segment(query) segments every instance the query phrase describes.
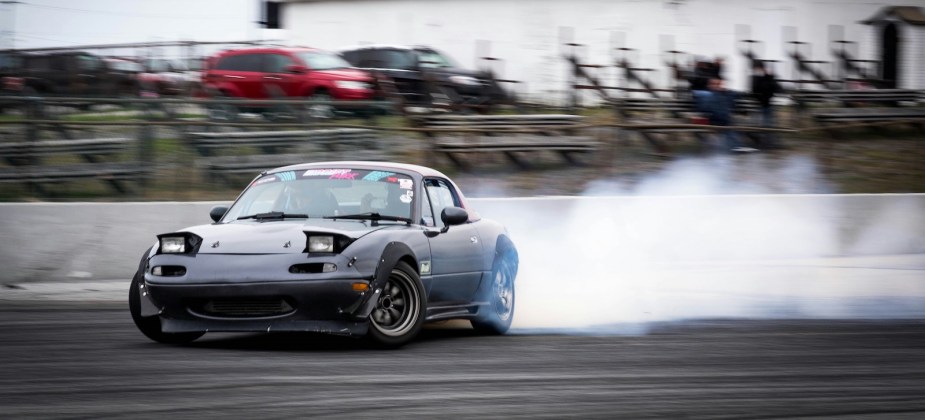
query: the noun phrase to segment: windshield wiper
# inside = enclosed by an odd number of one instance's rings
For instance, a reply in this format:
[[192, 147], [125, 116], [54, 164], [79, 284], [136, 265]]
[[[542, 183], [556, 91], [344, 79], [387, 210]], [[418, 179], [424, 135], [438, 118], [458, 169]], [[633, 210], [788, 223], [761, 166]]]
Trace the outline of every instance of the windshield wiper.
[[309, 218], [308, 214], [299, 214], [279, 212], [273, 212], [259, 213], [251, 215], [239, 217], [235, 220], [251, 219], [260, 220], [273, 220], [277, 219], [281, 220], [287, 218]]
[[330, 216], [324, 216], [325, 219], [331, 219], [335, 220], [339, 219], [348, 220], [371, 220], [373, 225], [376, 226], [379, 221], [390, 221], [403, 222], [410, 225], [412, 221], [410, 218], [386, 215], [382, 215], [377, 212], [369, 212], [365, 213], [362, 213], [346, 215]]

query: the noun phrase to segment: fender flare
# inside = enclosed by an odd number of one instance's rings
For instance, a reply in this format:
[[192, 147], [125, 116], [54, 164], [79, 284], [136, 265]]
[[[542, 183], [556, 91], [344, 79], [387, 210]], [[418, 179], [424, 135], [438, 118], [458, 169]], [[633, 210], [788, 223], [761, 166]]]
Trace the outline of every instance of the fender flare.
[[[143, 317], [149, 317], [159, 315], [161, 310], [151, 299], [147, 293], [139, 293], [139, 315]], [[146, 270], [150, 255], [154, 248], [152, 245], [143, 255], [140, 261], [138, 269], [135, 275], [139, 277], [140, 281], [144, 283], [144, 273]]]
[[417, 267], [417, 258], [409, 246], [400, 242], [390, 242], [385, 247], [379, 260], [373, 280], [370, 283], [370, 292], [365, 300], [361, 302], [357, 309], [353, 314], [356, 318], [365, 320], [371, 313], [375, 307], [383, 287], [391, 274], [392, 269], [396, 266], [398, 262], [407, 257], [414, 259], [413, 267]]

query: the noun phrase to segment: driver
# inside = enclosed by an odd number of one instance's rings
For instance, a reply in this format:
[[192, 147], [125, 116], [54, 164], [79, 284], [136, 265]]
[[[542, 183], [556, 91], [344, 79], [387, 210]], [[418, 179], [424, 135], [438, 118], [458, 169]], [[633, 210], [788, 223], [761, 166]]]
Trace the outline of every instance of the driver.
[[304, 214], [312, 217], [333, 216], [338, 208], [338, 203], [336, 199], [328, 189], [300, 188], [295, 186], [287, 185], [282, 192], [277, 202], [280, 209], [285, 213]]

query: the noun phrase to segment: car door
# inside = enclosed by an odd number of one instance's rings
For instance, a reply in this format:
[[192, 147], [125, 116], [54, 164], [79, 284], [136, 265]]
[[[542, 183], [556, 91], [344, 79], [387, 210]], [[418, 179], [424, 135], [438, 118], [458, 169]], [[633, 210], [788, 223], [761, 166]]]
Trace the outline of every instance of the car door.
[[396, 88], [406, 101], [413, 103], [418, 103], [422, 101], [421, 84], [420, 76], [417, 70], [416, 57], [412, 51], [404, 49], [383, 48], [381, 49], [369, 49], [362, 52], [357, 67], [374, 70], [392, 79]]
[[259, 53], [243, 54], [241, 65], [242, 71], [237, 74], [243, 77], [239, 83], [246, 98], [262, 99], [266, 99], [268, 96], [264, 86], [264, 76], [266, 76], [263, 63], [265, 59], [269, 54]]
[[[481, 280], [483, 263], [481, 239], [477, 230], [476, 222], [448, 227], [447, 231], [430, 238], [431, 256], [430, 264], [432, 279], [430, 293], [428, 299], [435, 306], [458, 303], [467, 303], [472, 300]], [[452, 186], [448, 181], [438, 178], [426, 178], [424, 182], [422, 202], [423, 223], [438, 230], [445, 227], [439, 216], [444, 208], [452, 206], [460, 207], [460, 201]]]
[[261, 76], [262, 77], [260, 54], [252, 53], [241, 53], [226, 56], [219, 59], [214, 69], [209, 71], [206, 76], [207, 82], [213, 83], [220, 89], [228, 89], [234, 96], [238, 94], [246, 98], [264, 98]]
[[77, 67], [77, 75], [79, 79], [80, 94], [89, 95], [98, 95], [109, 92], [106, 85], [105, 70], [105, 66], [100, 58], [89, 54], [79, 54], [75, 56], [75, 63]]
[[288, 56], [277, 53], [265, 54], [263, 62], [265, 72], [262, 76], [265, 90], [270, 98], [282, 98], [300, 95], [298, 91], [299, 85], [295, 75], [287, 72], [285, 68], [296, 63]]

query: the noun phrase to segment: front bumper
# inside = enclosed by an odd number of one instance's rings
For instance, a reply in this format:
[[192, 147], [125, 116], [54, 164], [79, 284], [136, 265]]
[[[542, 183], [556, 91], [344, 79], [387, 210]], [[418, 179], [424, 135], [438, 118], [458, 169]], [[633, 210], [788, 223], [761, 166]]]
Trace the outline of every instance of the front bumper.
[[[305, 254], [250, 255], [212, 255], [194, 256], [155, 255], [150, 261], [145, 273], [145, 292], [141, 297], [148, 300], [141, 305], [150, 309], [141, 315], [160, 315], [162, 332], [266, 332], [273, 331], [314, 332], [345, 335], [364, 335], [367, 330], [367, 319], [354, 315], [372, 292], [354, 290], [354, 283], [369, 284], [372, 274], [363, 275], [347, 265], [347, 260], [340, 255], [306, 260]], [[287, 270], [293, 263], [316, 262], [336, 262], [339, 271], [333, 273], [293, 274]], [[173, 277], [153, 276], [149, 268], [157, 265], [181, 265], [186, 267], [186, 275]]]
[[356, 89], [334, 88], [330, 90], [332, 98], [336, 100], [368, 100], [373, 99], [375, 92], [373, 89]]

